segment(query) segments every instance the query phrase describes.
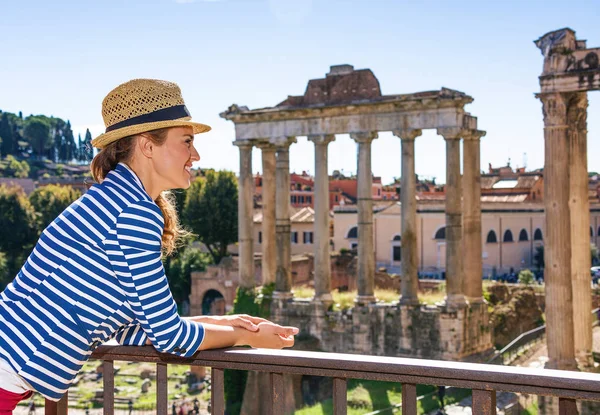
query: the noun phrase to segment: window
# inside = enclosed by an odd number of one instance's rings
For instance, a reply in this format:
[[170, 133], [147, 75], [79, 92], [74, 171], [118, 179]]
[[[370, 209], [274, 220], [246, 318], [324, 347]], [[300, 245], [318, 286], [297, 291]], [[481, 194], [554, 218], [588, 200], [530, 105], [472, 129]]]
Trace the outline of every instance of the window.
[[291, 203], [294, 204], [296, 203], [296, 197], [297, 196], [293, 195], [291, 197]]
[[593, 229], [590, 225], [590, 237], [592, 238], [594, 236], [593, 233]]
[[351, 249], [353, 250], [357, 249], [358, 245], [358, 243], [354, 242], [355, 243], [351, 243]]
[[543, 240], [543, 236], [542, 232], [539, 228], [535, 230], [534, 235], [534, 240], [537, 241], [541, 241]]
[[303, 232], [303, 243], [306, 244], [313, 244], [314, 242], [314, 238], [313, 240], [314, 235], [313, 232]]
[[263, 232], [259, 231], [258, 236], [258, 243], [261, 244], [262, 244], [262, 233]]
[[303, 204], [304, 202], [304, 196], [299, 196], [299, 202], [297, 203]]
[[335, 202], [338, 202], [339, 200], [338, 195], [335, 195]]
[[489, 243], [497, 243], [497, 238], [496, 234], [494, 230], [490, 230], [487, 236], [486, 242]]
[[401, 261], [401, 247], [399, 246], [394, 246], [393, 249], [393, 261]]
[[357, 239], [358, 237], [358, 229], [356, 225], [349, 230], [347, 235], [347, 239]]
[[528, 235], [526, 230], [524, 229], [522, 229], [519, 234], [519, 241], [528, 241]]
[[434, 237], [435, 240], [445, 240], [445, 227], [441, 227], [443, 228], [438, 229]]
[[297, 244], [298, 242], [298, 233], [296, 230], [295, 232], [291, 232], [290, 237], [291, 235], [291, 241], [293, 244]]
[[514, 242], [513, 236], [512, 232], [508, 229], [507, 229], [504, 234], [503, 238], [503, 242]]
[[402, 235], [398, 234], [393, 237], [393, 241], [401, 241], [401, 236]]
[[310, 203], [308, 204], [312, 203], [312, 197], [310, 196], [306, 196], [306, 199], [307, 203]]

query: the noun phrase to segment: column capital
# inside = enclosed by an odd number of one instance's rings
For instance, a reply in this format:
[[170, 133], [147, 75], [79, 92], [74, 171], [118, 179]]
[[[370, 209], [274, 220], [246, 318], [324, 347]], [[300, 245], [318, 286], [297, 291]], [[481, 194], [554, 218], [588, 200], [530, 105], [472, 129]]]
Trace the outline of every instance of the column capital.
[[402, 139], [403, 140], [415, 140], [415, 138], [423, 134], [421, 129], [394, 129], [396, 130], [392, 130], [393, 135]]
[[457, 127], [444, 127], [440, 128], [437, 128], [437, 134], [442, 136], [446, 140], [453, 140], [457, 139], [459, 140], [465, 135], [465, 131], [463, 128]]
[[242, 148], [246, 149], [250, 148], [251, 149], [254, 145], [254, 143], [250, 140], [236, 140], [232, 142], [234, 143], [232, 144], [242, 149]]
[[275, 146], [278, 150], [283, 148], [287, 149], [292, 144], [297, 142], [297, 141], [296, 137], [292, 136], [280, 136], [276, 137], [270, 137], [269, 142]]
[[543, 105], [542, 109], [545, 127], [562, 127], [566, 128], [567, 124], [567, 117], [568, 101], [571, 94], [559, 93], [540, 93], [535, 96], [540, 99]]
[[331, 142], [336, 140], [334, 139], [336, 138], [334, 134], [321, 134], [317, 135], [310, 135], [307, 137], [309, 141], [311, 141], [316, 145], [327, 145]]
[[275, 151], [276, 149], [275, 145], [273, 144], [268, 140], [261, 140], [256, 142], [256, 147], [263, 151]]
[[479, 140], [484, 136], [486, 135], [486, 131], [480, 130], [465, 130], [463, 137], [464, 140]]
[[354, 132], [349, 134], [352, 139], [358, 143], [369, 143], [373, 140], [377, 138], [378, 138], [378, 133], [377, 131], [373, 131], [371, 132]]

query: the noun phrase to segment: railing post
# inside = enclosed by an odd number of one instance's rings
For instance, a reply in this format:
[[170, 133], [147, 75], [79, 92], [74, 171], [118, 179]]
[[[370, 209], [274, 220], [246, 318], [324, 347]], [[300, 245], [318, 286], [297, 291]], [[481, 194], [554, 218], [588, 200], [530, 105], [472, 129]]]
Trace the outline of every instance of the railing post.
[[57, 402], [52, 401], [48, 399], [45, 400], [45, 409], [44, 411], [45, 415], [68, 415], [68, 392], [66, 392], [62, 398]]
[[167, 414], [168, 406], [168, 381], [167, 364], [163, 363], [157, 363], [157, 414]]
[[103, 380], [103, 415], [114, 415], [114, 362], [111, 360], [104, 360], [102, 368]]
[[224, 373], [223, 369], [213, 368], [211, 370], [211, 415], [224, 415], [225, 409], [224, 386]]
[[333, 378], [333, 415], [347, 415], [347, 380], [342, 378]]
[[417, 415], [417, 407], [416, 384], [402, 384], [401, 390], [402, 394], [402, 415]]
[[576, 401], [572, 399], [560, 398], [559, 399], [559, 415], [577, 415], [578, 413], [577, 407], [576, 405]]
[[474, 389], [472, 392], [472, 411], [473, 415], [496, 415], [496, 391], [482, 390], [478, 390]]
[[269, 375], [269, 379], [271, 394], [272, 400], [271, 398], [272, 405], [268, 406], [270, 410], [268, 415], [283, 415], [285, 410], [284, 383], [284, 379], [283, 374], [279, 373], [274, 373], [270, 372]]

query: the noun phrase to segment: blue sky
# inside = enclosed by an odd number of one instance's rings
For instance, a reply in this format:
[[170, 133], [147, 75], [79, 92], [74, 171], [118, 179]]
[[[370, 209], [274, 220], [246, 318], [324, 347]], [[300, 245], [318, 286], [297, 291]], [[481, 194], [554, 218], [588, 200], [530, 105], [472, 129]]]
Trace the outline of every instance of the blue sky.
[[[133, 78], [157, 78], [178, 82], [194, 119], [212, 125], [212, 132], [195, 137], [203, 166], [238, 171], [238, 149], [230, 144], [234, 139], [234, 126], [217, 115], [233, 103], [255, 108], [275, 105], [290, 95], [303, 95], [308, 80], [325, 76], [331, 65], [346, 63], [373, 70], [384, 94], [409, 93], [446, 87], [466, 92], [476, 100], [465, 108], [479, 119], [479, 128], [488, 131], [482, 142], [481, 164], [504, 165], [510, 157], [514, 166], [522, 166], [526, 158], [528, 168], [543, 167], [543, 122], [540, 102], [534, 98], [544, 58], [532, 41], [549, 31], [570, 26], [580, 39], [588, 39], [588, 47], [600, 47], [600, 0], [516, 0], [481, 1], [439, 0], [147, 0], [57, 1], [26, 0], [2, 2], [0, 9], [0, 109], [12, 112], [52, 115], [70, 120], [77, 134], [89, 127], [95, 137], [104, 129], [100, 112], [102, 98], [116, 85]], [[416, 142], [416, 173], [445, 181], [445, 146], [442, 138], [427, 130]], [[400, 175], [400, 141], [389, 133], [382, 133], [373, 145], [373, 171], [387, 182]], [[589, 93], [588, 130], [589, 170], [600, 171], [600, 92]], [[347, 136], [340, 136], [330, 146], [329, 168], [351, 173], [356, 171], [356, 146]], [[291, 170], [314, 172], [314, 146], [303, 137], [291, 149]], [[254, 151], [254, 171], [260, 171], [260, 152]]]

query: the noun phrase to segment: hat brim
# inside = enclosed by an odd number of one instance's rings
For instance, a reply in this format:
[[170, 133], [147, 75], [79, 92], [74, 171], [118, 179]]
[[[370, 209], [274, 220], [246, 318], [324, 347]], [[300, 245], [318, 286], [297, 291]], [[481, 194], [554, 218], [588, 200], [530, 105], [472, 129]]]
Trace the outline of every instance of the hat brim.
[[193, 122], [182, 119], [177, 120], [170, 120], [139, 124], [122, 128], [102, 134], [91, 141], [92, 146], [101, 149], [122, 138], [158, 129], [176, 127], [192, 127], [194, 135], [207, 132], [211, 130], [210, 126], [200, 123]]

